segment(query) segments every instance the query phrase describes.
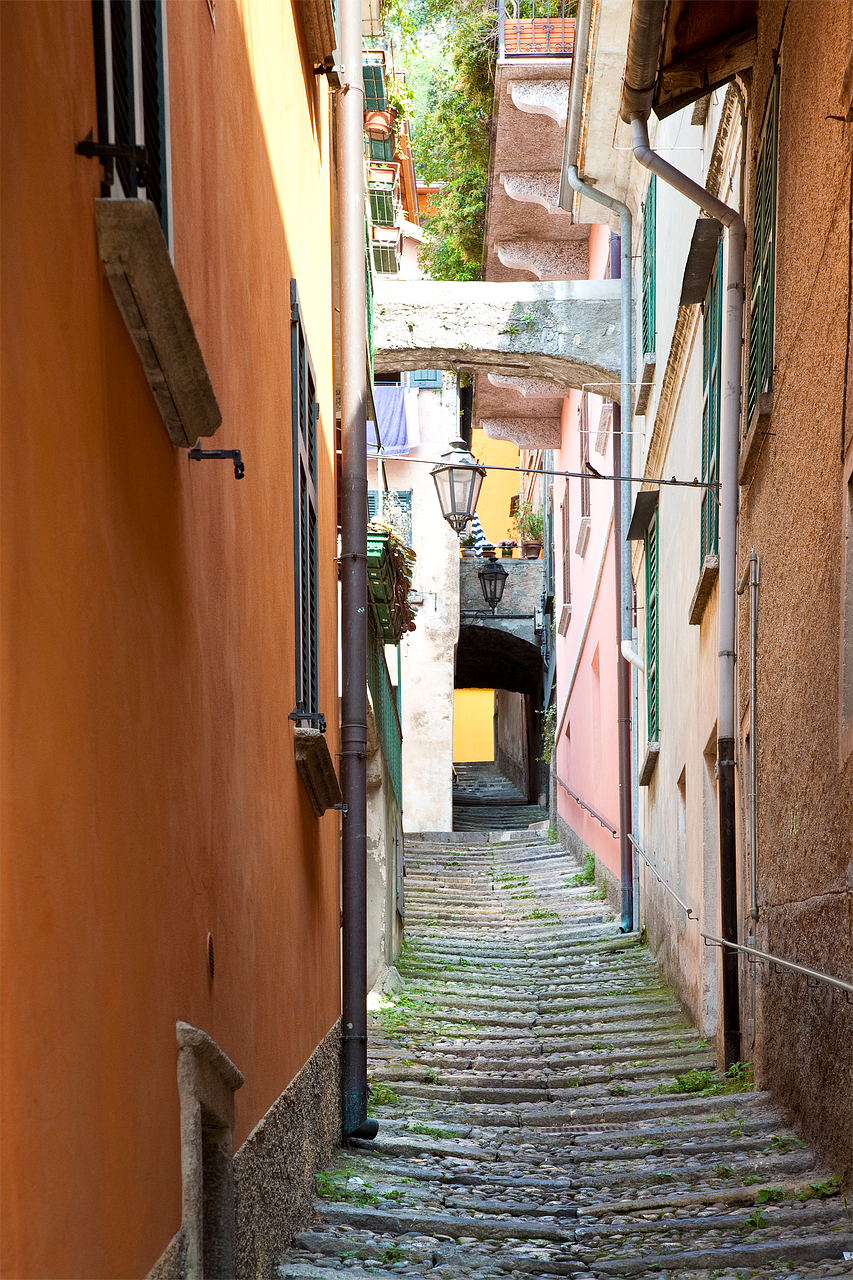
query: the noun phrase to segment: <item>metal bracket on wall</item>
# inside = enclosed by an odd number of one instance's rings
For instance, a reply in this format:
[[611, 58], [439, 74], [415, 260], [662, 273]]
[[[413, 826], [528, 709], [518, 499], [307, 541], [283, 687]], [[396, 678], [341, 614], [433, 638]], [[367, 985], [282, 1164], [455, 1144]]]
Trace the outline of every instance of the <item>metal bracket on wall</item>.
[[144, 146], [131, 144], [115, 144], [94, 142], [91, 128], [86, 138], [75, 143], [75, 153], [88, 158], [98, 158], [103, 163], [106, 185], [111, 186], [114, 180], [113, 169], [113, 161], [119, 159], [127, 159], [137, 165], [139, 185], [145, 186], [148, 161], [147, 153]]
[[[204, 450], [198, 447], [194, 447], [188, 451], [189, 458], [195, 461], [227, 459], [233, 461], [235, 479], [240, 479], [244, 477], [245, 469], [239, 449], [231, 450]], [[301, 717], [307, 719], [312, 717], [306, 716]]]
[[289, 713], [288, 719], [299, 722], [307, 722], [316, 728], [325, 735], [327, 727], [324, 713], [316, 712], [311, 714], [299, 706]]

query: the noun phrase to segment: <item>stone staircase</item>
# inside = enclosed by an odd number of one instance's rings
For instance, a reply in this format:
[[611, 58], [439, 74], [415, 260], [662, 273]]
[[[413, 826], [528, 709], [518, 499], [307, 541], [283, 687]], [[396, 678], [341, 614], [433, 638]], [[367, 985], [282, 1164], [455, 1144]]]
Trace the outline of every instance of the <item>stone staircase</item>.
[[378, 1138], [343, 1149], [335, 1168], [319, 1176], [315, 1220], [277, 1270], [281, 1280], [325, 1280], [341, 1270], [354, 1280], [382, 1273], [443, 1277], [660, 1277], [666, 1280], [841, 1277], [853, 1273], [850, 1213], [831, 1170], [820, 1168], [765, 1094], [715, 1071], [713, 1050], [687, 1022], [637, 936], [620, 936], [611, 914], [591, 886], [572, 883], [580, 868], [547, 834], [505, 832], [408, 839], [406, 943], [398, 965], [402, 983], [375, 1013], [369, 1042], [374, 1114], [381, 1120]]
[[546, 808], [528, 803], [525, 794], [500, 773], [494, 762], [457, 762], [454, 766], [453, 805], [453, 831], [525, 830], [535, 824], [548, 821], [549, 814]]

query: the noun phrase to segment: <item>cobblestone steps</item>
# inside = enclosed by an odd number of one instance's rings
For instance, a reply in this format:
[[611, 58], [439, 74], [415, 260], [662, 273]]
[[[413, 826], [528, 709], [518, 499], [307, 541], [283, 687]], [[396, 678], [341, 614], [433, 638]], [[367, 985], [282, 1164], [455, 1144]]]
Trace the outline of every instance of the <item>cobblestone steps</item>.
[[453, 835], [408, 840], [406, 944], [398, 968], [404, 983], [378, 1012], [369, 1037], [372, 1089], [380, 1130], [375, 1141], [351, 1143], [319, 1181], [315, 1220], [277, 1270], [281, 1280], [327, 1280], [342, 1272], [351, 1280], [380, 1275], [487, 1278], [572, 1276], [585, 1280], [632, 1276], [677, 1280], [812, 1280], [853, 1275], [851, 1218], [831, 1170], [819, 1168], [765, 1094], [753, 1088], [717, 1093], [731, 1084], [715, 1071], [713, 1048], [689, 1025], [638, 938], [620, 936], [609, 911], [570, 879], [580, 871], [572, 858], [543, 834], [513, 832], [508, 839]]

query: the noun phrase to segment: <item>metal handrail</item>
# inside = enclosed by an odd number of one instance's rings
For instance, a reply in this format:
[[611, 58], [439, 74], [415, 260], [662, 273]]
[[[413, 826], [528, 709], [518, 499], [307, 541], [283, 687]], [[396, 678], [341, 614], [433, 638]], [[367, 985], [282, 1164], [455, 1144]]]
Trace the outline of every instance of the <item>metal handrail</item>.
[[568, 786], [555, 772], [554, 775], [555, 779], [563, 788], [581, 807], [587, 811], [603, 826], [610, 831], [613, 836], [617, 837], [617, 830], [602, 817], [592, 807], [587, 804], [578, 796]]
[[688, 919], [698, 922], [699, 918], [693, 911], [675, 892], [666, 880], [663, 878], [649, 858], [645, 851], [641, 848], [632, 835], [628, 834], [628, 839], [634, 848], [644, 860], [649, 868], [664, 888], [675, 900], [686, 913]]
[[761, 963], [768, 962], [774, 965], [803, 975], [816, 981], [822, 982], [845, 993], [849, 1002], [853, 996], [853, 985], [831, 976], [745, 945], [734, 943], [703, 932], [700, 934], [707, 945], [716, 945], [756, 957]]

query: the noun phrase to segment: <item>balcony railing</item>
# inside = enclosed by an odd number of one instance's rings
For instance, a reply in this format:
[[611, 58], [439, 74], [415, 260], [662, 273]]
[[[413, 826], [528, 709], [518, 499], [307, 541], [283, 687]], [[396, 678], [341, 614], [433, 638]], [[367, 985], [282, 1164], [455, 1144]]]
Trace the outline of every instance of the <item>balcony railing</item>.
[[576, 0], [499, 0], [500, 38], [500, 57], [507, 58], [571, 57], [573, 50]]

